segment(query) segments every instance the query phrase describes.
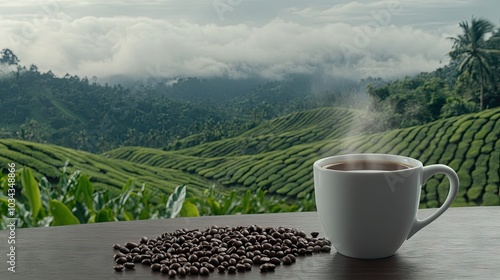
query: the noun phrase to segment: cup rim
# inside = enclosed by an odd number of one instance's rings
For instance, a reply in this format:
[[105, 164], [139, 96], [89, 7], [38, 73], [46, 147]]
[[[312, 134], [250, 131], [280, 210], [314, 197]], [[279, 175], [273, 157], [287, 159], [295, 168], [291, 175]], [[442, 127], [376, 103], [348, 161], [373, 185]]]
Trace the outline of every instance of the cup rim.
[[[342, 173], [368, 173], [373, 174], [382, 173], [386, 173], [403, 172], [412, 171], [418, 168], [423, 168], [423, 163], [416, 159], [410, 157], [393, 154], [373, 153], [354, 153], [352, 154], [343, 154], [325, 157], [319, 159], [315, 161], [313, 165], [316, 170], [327, 172]], [[392, 161], [400, 163], [405, 163], [411, 167], [407, 169], [391, 170], [371, 170], [368, 172], [365, 170], [351, 170], [347, 171], [343, 170], [334, 170], [325, 168], [325, 166], [331, 164], [349, 159], [350, 160], [366, 160], [375, 159], [380, 160], [385, 160]]]

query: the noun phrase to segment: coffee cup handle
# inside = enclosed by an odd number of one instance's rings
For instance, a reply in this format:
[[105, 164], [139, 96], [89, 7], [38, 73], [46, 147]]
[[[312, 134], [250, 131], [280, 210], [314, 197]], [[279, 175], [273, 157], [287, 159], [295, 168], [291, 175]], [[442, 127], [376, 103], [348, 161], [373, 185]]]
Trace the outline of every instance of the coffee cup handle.
[[450, 186], [448, 194], [445, 201], [439, 209], [434, 213], [428, 217], [420, 221], [415, 215], [415, 217], [413, 224], [407, 239], [411, 238], [417, 232], [432, 222], [445, 212], [450, 206], [454, 200], [458, 192], [459, 184], [459, 179], [455, 171], [451, 168], [445, 165], [441, 164], [437, 164], [433, 165], [425, 166], [424, 165], [423, 170], [422, 187], [430, 177], [436, 174], [442, 174], [446, 175], [450, 182]]

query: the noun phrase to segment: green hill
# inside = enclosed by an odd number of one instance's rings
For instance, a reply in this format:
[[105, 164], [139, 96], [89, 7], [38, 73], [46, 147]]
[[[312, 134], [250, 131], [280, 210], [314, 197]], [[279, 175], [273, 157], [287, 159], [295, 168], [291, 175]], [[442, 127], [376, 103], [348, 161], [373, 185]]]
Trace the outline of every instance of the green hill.
[[[292, 114], [269, 122], [236, 138], [211, 143], [177, 151], [162, 151], [155, 149], [132, 147], [121, 148], [105, 153], [106, 156], [159, 167], [176, 169], [191, 174], [196, 174], [211, 180], [215, 180], [228, 187], [265, 188], [270, 192], [295, 197], [302, 197], [313, 191], [312, 163], [320, 157], [350, 152], [369, 152], [398, 154], [416, 158], [427, 164], [440, 163], [450, 165], [459, 175], [461, 182], [460, 190], [454, 206], [475, 205], [500, 205], [499, 192], [500, 139], [500, 107], [478, 113], [449, 118], [424, 125], [361, 136], [355, 135], [343, 138], [330, 127], [320, 125], [325, 118], [319, 116], [331, 109], [315, 110]], [[440, 176], [435, 176], [428, 181], [423, 190], [421, 200], [421, 207], [437, 207], [443, 202], [448, 189], [447, 180]], [[251, 154], [242, 153], [241, 143], [245, 143], [251, 139], [259, 153]], [[340, 109], [340, 116], [334, 122], [343, 123], [342, 113], [348, 120], [353, 114]], [[341, 127], [345, 128], [352, 126], [352, 123]], [[317, 136], [318, 130], [325, 133]], [[315, 129], [315, 118], [319, 124]], [[268, 143], [274, 143], [274, 148]], [[300, 123], [304, 125], [303, 130]]]
[[[234, 138], [204, 144], [176, 151], [165, 151], [158, 149], [138, 147], [123, 147], [99, 155], [57, 146], [14, 140], [0, 140], [0, 164], [5, 167], [7, 162], [14, 162], [19, 166], [29, 166], [39, 175], [44, 175], [55, 181], [66, 160], [70, 161], [70, 168], [79, 169], [91, 177], [96, 186], [102, 188], [121, 188], [129, 178], [136, 178], [138, 183], [144, 182], [150, 187], [160, 188], [169, 194], [176, 185], [187, 184], [195, 196], [210, 184], [219, 184], [228, 188], [268, 189], [269, 193], [301, 198], [313, 191], [312, 163], [319, 158], [343, 153], [368, 152], [400, 154], [416, 158], [427, 164], [440, 163], [449, 165], [457, 171], [461, 181], [460, 192], [453, 206], [480, 205], [500, 205], [499, 191], [500, 139], [500, 108], [487, 110], [479, 113], [450, 118], [419, 126], [365, 135], [360, 134], [367, 129], [361, 113], [356, 111], [336, 108], [322, 108], [290, 114], [267, 122]], [[442, 204], [448, 189], [447, 179], [437, 176], [430, 179], [422, 191], [421, 207], [435, 207]]]
[[83, 173], [90, 177], [91, 182], [98, 188], [109, 188], [112, 190], [120, 188], [126, 183], [129, 178], [134, 178], [138, 184], [146, 183], [147, 187], [153, 187], [158, 188], [165, 192], [170, 193], [179, 185], [187, 184], [191, 186], [190, 192], [194, 194], [198, 194], [205, 188], [213, 183], [199, 176], [168, 168], [157, 167], [118, 159], [112, 159], [82, 151], [53, 145], [33, 143], [19, 140], [5, 139], [0, 139], [0, 166], [7, 168], [7, 163], [14, 162], [18, 169], [24, 166], [32, 168], [37, 177], [46, 176], [50, 181], [54, 181], [58, 179], [61, 173], [61, 169], [67, 160], [69, 161], [68, 166], [69, 170], [82, 170]]
[[321, 140], [339, 138], [346, 135], [358, 135], [363, 131], [362, 126], [353, 125], [360, 122], [365, 115], [358, 111], [349, 109], [328, 107], [298, 112], [275, 118], [269, 121], [265, 121], [256, 127], [245, 132], [237, 137], [201, 144], [194, 147], [178, 150], [173, 152], [177, 154], [188, 155], [207, 158], [208, 157], [222, 157], [244, 155], [253, 155], [261, 153], [280, 150], [284, 150], [299, 144], [312, 143]]

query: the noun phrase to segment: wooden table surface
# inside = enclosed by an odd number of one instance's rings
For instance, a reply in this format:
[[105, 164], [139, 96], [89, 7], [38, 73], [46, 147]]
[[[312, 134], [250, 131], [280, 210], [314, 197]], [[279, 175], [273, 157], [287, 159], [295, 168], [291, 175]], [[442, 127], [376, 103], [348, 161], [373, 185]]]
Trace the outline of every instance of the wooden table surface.
[[[249, 272], [232, 274], [219, 274], [215, 272], [207, 276], [188, 276], [183, 279], [207, 278], [212, 279], [463, 279], [500, 279], [500, 207], [465, 207], [450, 209], [434, 222], [405, 242], [396, 255], [385, 259], [375, 260], [360, 260], [345, 257], [335, 252], [317, 254], [298, 258], [296, 263], [290, 266], [279, 266], [273, 273], [261, 273], [256, 266]], [[153, 272], [146, 266], [137, 263], [135, 271], [115, 272], [112, 268], [114, 264], [112, 244], [117, 243], [123, 244], [128, 241], [138, 242], [141, 236], [153, 237], [182, 228], [195, 229], [203, 229], [211, 225], [225, 226], [250, 225], [294, 227], [308, 232], [319, 231], [321, 237], [324, 233], [316, 212], [226, 216], [121, 222], [42, 228], [19, 229], [16, 232], [16, 273], [7, 270], [8, 239], [9, 231], [0, 231], [0, 279], [169, 279], [166, 275]], [[419, 217], [428, 215], [436, 209], [427, 209], [419, 211]]]

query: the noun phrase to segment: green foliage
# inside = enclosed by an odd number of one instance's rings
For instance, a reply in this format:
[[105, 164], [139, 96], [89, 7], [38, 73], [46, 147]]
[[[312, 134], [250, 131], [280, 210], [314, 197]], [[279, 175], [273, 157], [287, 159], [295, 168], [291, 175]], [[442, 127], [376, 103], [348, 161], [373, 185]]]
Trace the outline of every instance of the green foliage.
[[499, 93], [491, 94], [488, 90], [496, 88], [499, 81], [498, 75], [495, 75], [495, 70], [498, 66], [498, 58], [500, 54], [500, 45], [495, 42], [499, 39], [498, 34], [494, 32], [494, 25], [490, 22], [481, 18], [472, 17], [471, 22], [463, 21], [459, 25], [463, 33], [455, 37], [448, 38], [453, 41], [453, 48], [449, 53], [453, 63], [455, 63], [459, 74], [457, 85], [462, 87], [467, 90], [472, 97], [479, 101], [479, 110], [484, 110], [485, 104], [491, 104], [490, 96], [493, 95], [493, 100], [498, 99]]
[[494, 184], [488, 184], [485, 188], [485, 192], [488, 192], [496, 194], [500, 194], [499, 190], [499, 186]]
[[248, 190], [244, 192], [243, 196], [239, 196], [235, 190], [230, 191], [228, 194], [224, 194], [215, 192], [216, 187], [213, 185], [206, 190], [203, 197], [189, 198], [188, 201], [196, 205], [202, 215], [220, 215], [243, 214], [273, 213], [280, 212], [309, 211], [315, 210], [315, 205], [314, 198], [310, 196], [307, 197], [294, 203], [282, 197], [280, 198], [268, 195], [268, 192], [259, 188], [255, 191]]
[[483, 194], [481, 206], [499, 206], [500, 204], [500, 196], [497, 194], [487, 192]]
[[33, 219], [37, 219], [37, 218], [42, 206], [40, 191], [37, 183], [30, 169], [22, 169], [19, 175], [21, 179], [21, 182], [23, 186], [23, 194], [26, 198], [28, 202], [29, 208], [31, 212]]
[[483, 187], [472, 187], [467, 191], [467, 195], [469, 199], [469, 201], [478, 199], [481, 195], [483, 191]]
[[166, 206], [167, 210], [166, 214], [166, 218], [175, 218], [181, 211], [186, 195], [186, 186], [180, 186], [175, 189], [175, 190], [170, 196], [167, 201]]
[[381, 116], [381, 120], [377, 123], [384, 123], [390, 128], [396, 128], [407, 127], [421, 124], [436, 120], [440, 117], [441, 111], [451, 93], [449, 87], [441, 78], [433, 76], [429, 74], [423, 73], [413, 78], [408, 77], [377, 88], [370, 86], [368, 88], [368, 93], [375, 98], [375, 107]]
[[[269, 213], [299, 211], [311, 211], [315, 209], [314, 197], [309, 196], [295, 203], [283, 197], [279, 198], [267, 195], [267, 191], [258, 188], [255, 192], [248, 190], [244, 192], [242, 196], [234, 190], [227, 194], [216, 192], [214, 185], [205, 190], [202, 197], [187, 197], [187, 189], [185, 185], [179, 186], [168, 197], [164, 194], [161, 198], [162, 203], [154, 203], [153, 198], [159, 194], [146, 188], [144, 184], [137, 189], [133, 180], [129, 180], [118, 195], [111, 195], [108, 190], [100, 191], [95, 191], [89, 179], [78, 171], [68, 174], [65, 165], [58, 186], [52, 186], [45, 177], [38, 183], [28, 167], [18, 171], [18, 176], [23, 176], [19, 188], [23, 190], [24, 197], [19, 197], [16, 201], [16, 209], [19, 227], [54, 226], [88, 223], [128, 220], [184, 217], [193, 217], [203, 215], [219, 215], [242, 214]], [[2, 188], [0, 199], [1, 218], [0, 229], [5, 228], [7, 212], [8, 198], [5, 194], [7, 186], [6, 181], [7, 176], [3, 176], [0, 181]], [[39, 201], [39, 207], [32, 201]], [[39, 212], [33, 216], [34, 210]], [[25, 194], [29, 192], [29, 197]]]
[[54, 226], [78, 224], [80, 223], [78, 219], [71, 211], [66, 205], [59, 201], [54, 199], [52, 199], [49, 203], [50, 214], [53, 218], [51, 225]]

